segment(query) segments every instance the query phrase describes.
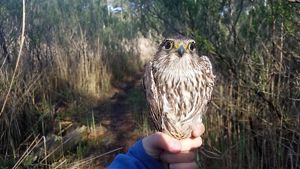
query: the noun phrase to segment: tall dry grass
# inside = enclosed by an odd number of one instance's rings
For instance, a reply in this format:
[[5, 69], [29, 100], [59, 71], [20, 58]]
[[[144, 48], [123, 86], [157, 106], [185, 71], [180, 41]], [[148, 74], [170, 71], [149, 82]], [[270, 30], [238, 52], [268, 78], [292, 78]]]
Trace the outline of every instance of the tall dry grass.
[[[201, 162], [205, 168], [262, 168], [266, 169], [279, 168], [300, 168], [300, 117], [299, 110], [300, 106], [299, 101], [299, 63], [294, 55], [290, 55], [286, 53], [286, 49], [276, 47], [276, 53], [269, 53], [274, 46], [269, 45], [263, 41], [258, 45], [259, 51], [256, 55], [248, 55], [241, 52], [241, 56], [237, 63], [233, 63], [230, 69], [224, 70], [217, 66], [219, 62], [215, 62], [215, 69], [217, 73], [217, 82], [214, 91], [214, 97], [205, 121], [206, 131], [204, 138], [204, 145], [201, 156], [203, 158]], [[278, 41], [274, 42], [277, 44], [285, 43], [286, 41]]]
[[[34, 159], [26, 155], [27, 159], [23, 156], [25, 152], [32, 151], [35, 146], [42, 144], [44, 138], [49, 134], [56, 134], [59, 127], [57, 120], [60, 115], [60, 107], [66, 104], [75, 105], [70, 115], [79, 111], [86, 105], [92, 106], [97, 100], [106, 98], [110, 94], [112, 86], [117, 84], [142, 68], [138, 44], [139, 38], [137, 34], [127, 34], [129, 26], [135, 29], [129, 21], [123, 20], [117, 15], [107, 17], [111, 25], [104, 27], [86, 27], [85, 22], [89, 19], [94, 19], [79, 12], [70, 17], [62, 9], [58, 9], [55, 3], [46, 2], [39, 4], [41, 8], [48, 8], [49, 15], [38, 15], [42, 13], [33, 2], [28, 2], [29, 11], [27, 17], [24, 48], [22, 52], [20, 64], [4, 110], [0, 118], [0, 166], [11, 167], [19, 160], [23, 160], [17, 165], [37, 167], [47, 166], [47, 155], [52, 152], [45, 152], [42, 163], [37, 163], [39, 159]], [[1, 42], [0, 55], [0, 105], [3, 105], [14, 69], [17, 51], [20, 42], [18, 38], [19, 22], [18, 13], [13, 13], [10, 7], [14, 2], [5, 2], [5, 6], [1, 7], [1, 17], [6, 19], [1, 20], [0, 33]], [[95, 9], [95, 15], [101, 14], [102, 7], [95, 2], [94, 7], [100, 9]], [[55, 14], [60, 14], [60, 16], [52, 18]], [[71, 11], [77, 9], [70, 7]]]

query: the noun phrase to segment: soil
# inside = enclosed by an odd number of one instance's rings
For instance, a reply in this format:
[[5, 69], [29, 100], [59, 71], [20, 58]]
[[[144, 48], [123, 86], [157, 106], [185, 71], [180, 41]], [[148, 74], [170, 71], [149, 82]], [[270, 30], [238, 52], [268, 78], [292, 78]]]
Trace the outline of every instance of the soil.
[[142, 92], [141, 81], [141, 74], [137, 75], [137, 76], [122, 83], [115, 85], [112, 95], [108, 99], [103, 101], [96, 107], [91, 110], [80, 115], [76, 117], [78, 121], [91, 116], [92, 113], [95, 119], [96, 130], [89, 133], [88, 137], [87, 137], [89, 141], [93, 140], [100, 143], [95, 144], [89, 148], [88, 155], [84, 158], [86, 159], [98, 156], [99, 158], [93, 160], [92, 164], [87, 165], [93, 168], [104, 168], [109, 165], [116, 155], [120, 153], [126, 153], [129, 147], [137, 141], [143, 135], [138, 129], [138, 125], [134, 118], [132, 106], [130, 104], [129, 97], [129, 93], [133, 90], [137, 90], [138, 92]]

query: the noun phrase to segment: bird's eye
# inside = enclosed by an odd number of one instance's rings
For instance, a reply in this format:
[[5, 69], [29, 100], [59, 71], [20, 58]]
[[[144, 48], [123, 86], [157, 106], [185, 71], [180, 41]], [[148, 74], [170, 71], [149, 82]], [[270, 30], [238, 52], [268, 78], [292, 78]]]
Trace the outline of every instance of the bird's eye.
[[173, 41], [169, 40], [166, 40], [164, 44], [164, 49], [169, 50], [173, 47]]
[[189, 50], [192, 51], [196, 48], [196, 46], [195, 42], [191, 42], [189, 45]]

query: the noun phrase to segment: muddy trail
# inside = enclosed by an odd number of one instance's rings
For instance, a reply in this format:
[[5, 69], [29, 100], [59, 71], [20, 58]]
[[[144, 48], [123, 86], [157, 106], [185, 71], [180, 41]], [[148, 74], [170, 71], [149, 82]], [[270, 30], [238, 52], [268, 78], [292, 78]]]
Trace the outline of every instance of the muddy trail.
[[111, 163], [111, 162], [117, 154], [126, 152], [130, 146], [136, 142], [136, 140], [143, 136], [141, 121], [139, 121], [143, 115], [141, 114], [146, 112], [146, 102], [145, 100], [141, 82], [141, 73], [136, 76], [122, 83], [115, 85], [111, 96], [105, 100], [99, 103], [99, 105], [86, 112], [80, 113], [73, 117], [74, 122], [75, 120], [80, 125], [92, 117], [92, 121], [94, 121], [93, 129], [88, 132], [86, 139], [87, 146], [86, 155], [82, 158], [91, 161], [81, 165], [73, 166], [73, 168], [93, 168], [104, 168]]

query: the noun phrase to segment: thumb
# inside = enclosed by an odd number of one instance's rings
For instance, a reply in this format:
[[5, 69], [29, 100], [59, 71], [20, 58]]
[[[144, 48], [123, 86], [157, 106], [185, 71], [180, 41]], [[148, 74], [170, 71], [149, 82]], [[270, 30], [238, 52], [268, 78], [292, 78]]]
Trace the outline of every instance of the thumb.
[[162, 151], [166, 151], [172, 153], [176, 153], [181, 151], [182, 146], [180, 141], [175, 139], [168, 135], [160, 132], [156, 132], [156, 133], [144, 138], [143, 140], [142, 140], [145, 151], [151, 156], [157, 159]]

